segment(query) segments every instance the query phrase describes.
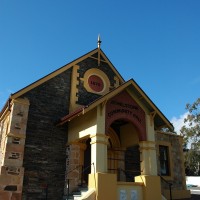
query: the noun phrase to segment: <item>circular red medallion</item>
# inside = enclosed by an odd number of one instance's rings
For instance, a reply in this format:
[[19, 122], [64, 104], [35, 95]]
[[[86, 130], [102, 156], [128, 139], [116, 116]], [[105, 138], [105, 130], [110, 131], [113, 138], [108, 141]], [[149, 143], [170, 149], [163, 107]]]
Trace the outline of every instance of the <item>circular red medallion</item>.
[[103, 81], [99, 76], [95, 75], [91, 75], [88, 79], [88, 83], [91, 89], [96, 92], [100, 92], [104, 89], [104, 85]]

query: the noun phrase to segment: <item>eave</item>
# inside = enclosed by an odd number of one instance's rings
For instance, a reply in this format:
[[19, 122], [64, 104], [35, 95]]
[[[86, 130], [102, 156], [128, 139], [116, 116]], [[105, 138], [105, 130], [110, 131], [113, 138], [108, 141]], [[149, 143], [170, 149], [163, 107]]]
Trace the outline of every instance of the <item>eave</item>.
[[9, 97], [5, 104], [0, 113], [0, 122], [9, 110], [10, 112], [10, 108], [11, 98]]
[[61, 119], [60, 120], [57, 125], [61, 125], [70, 121], [79, 116], [88, 112], [96, 107], [101, 104], [105, 102], [119, 93], [125, 89], [133, 90], [136, 94], [142, 103], [147, 107], [150, 112], [155, 112], [155, 116], [154, 121], [155, 119], [155, 125], [160, 126], [164, 126], [169, 128], [169, 130], [173, 130], [174, 129], [172, 124], [170, 122], [158, 108], [151, 100], [146, 94], [138, 85], [135, 81], [131, 79], [105, 95], [96, 100], [90, 104], [84, 107], [80, 108], [73, 112], [74, 114], [72, 115], [71, 113], [67, 115]]
[[10, 99], [14, 99], [19, 97], [25, 93], [31, 90], [47, 81], [56, 76], [69, 69], [78, 63], [89, 57], [90, 57], [96, 53], [100, 53], [101, 55], [116, 74], [121, 82], [121, 83], [125, 82], [124, 80], [117, 70], [106, 56], [102, 50], [97, 48], [84, 55], [65, 65], [49, 74], [40, 79], [25, 87], [13, 94], [12, 93]]

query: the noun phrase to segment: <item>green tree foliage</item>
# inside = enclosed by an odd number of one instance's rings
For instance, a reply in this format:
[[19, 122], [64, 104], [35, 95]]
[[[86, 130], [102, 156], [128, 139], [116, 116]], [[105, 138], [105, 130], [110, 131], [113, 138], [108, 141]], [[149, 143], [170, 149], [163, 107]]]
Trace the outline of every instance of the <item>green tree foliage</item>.
[[200, 153], [194, 149], [190, 149], [185, 152], [185, 169], [186, 175], [191, 176], [196, 176], [196, 175], [200, 176]]
[[187, 175], [200, 175], [200, 98], [199, 98], [192, 104], [187, 104], [186, 107], [187, 111], [188, 109], [188, 114], [184, 121], [185, 125], [182, 127], [180, 132], [184, 139], [185, 157], [185, 163], [186, 171]]

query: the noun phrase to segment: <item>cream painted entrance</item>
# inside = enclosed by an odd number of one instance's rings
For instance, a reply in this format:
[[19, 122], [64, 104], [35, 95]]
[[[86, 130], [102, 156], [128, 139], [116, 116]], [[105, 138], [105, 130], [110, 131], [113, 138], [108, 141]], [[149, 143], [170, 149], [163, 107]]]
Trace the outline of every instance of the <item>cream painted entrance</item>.
[[139, 141], [139, 132], [135, 126], [132, 123], [125, 120], [115, 120], [111, 125], [111, 126], [108, 131], [109, 140], [108, 149], [108, 173], [112, 173], [117, 174], [117, 177], [118, 181], [134, 182], [134, 177], [139, 175], [141, 174], [140, 163]]

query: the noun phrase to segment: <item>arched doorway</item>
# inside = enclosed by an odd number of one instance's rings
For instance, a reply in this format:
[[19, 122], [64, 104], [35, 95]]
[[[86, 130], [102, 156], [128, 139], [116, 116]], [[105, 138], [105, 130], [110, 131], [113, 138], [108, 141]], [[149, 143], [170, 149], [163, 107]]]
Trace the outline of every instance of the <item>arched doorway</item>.
[[139, 132], [137, 128], [130, 122], [127, 120], [120, 119], [122, 120], [117, 120], [112, 123], [108, 130], [107, 136], [108, 135], [109, 136], [108, 155], [108, 172], [111, 173], [116, 173], [118, 181], [121, 181], [134, 182], [134, 177], [139, 175], [141, 174], [140, 165], [140, 161], [139, 140]]

